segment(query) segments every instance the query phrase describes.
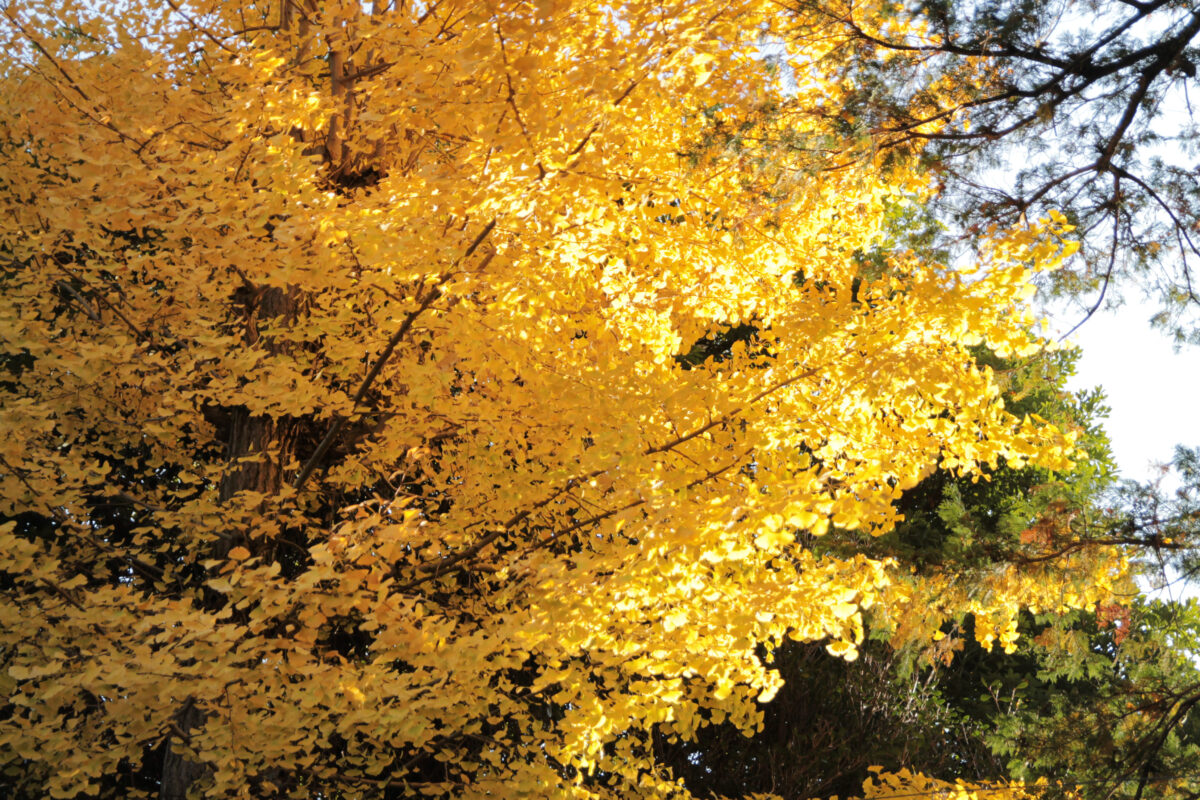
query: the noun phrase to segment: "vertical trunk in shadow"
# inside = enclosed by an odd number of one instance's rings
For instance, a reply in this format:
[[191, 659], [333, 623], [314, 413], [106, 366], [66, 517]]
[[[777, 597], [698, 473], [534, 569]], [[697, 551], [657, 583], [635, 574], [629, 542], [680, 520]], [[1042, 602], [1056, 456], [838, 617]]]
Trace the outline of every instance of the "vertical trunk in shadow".
[[[225, 409], [222, 435], [228, 469], [220, 484], [218, 495], [222, 504], [228, 503], [241, 491], [251, 491], [270, 497], [278, 494], [287, 479], [284, 466], [295, 461], [300, 424], [296, 418], [253, 415], [243, 407]], [[181, 751], [180, 742], [185, 742], [205, 724], [207, 715], [196, 698], [189, 697], [174, 715], [165, 745], [159, 800], [186, 800], [190, 788], [205, 776], [209, 766], [188, 759]], [[245, 311], [243, 341], [247, 348], [262, 348], [273, 356], [285, 354], [285, 347], [259, 334], [259, 324], [268, 320], [275, 325], [293, 326], [300, 311], [300, 292], [293, 287], [283, 288], [240, 289], [237, 299]], [[213, 542], [212, 551], [206, 558], [223, 558], [236, 545], [247, 547], [254, 555], [261, 555], [273, 543], [252, 537], [250, 531], [230, 530], [227, 538]]]
[[[205, 765], [189, 760], [180, 753], [177, 745], [178, 734], [173, 732], [168, 737], [163, 758], [160, 800], [186, 800], [189, 787], [204, 775]], [[188, 735], [203, 722], [203, 714], [190, 697], [176, 714], [173, 721], [174, 727]]]

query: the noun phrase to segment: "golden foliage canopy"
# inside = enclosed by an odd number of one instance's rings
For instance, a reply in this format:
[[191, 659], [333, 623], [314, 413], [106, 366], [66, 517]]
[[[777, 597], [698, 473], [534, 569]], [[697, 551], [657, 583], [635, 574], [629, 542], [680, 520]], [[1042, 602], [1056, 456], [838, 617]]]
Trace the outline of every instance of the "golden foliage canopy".
[[[0, 431], [0, 552], [7, 589], [0, 601], [0, 681], [12, 712], [0, 733], [7, 765], [62, 798], [103, 792], [155, 747], [165, 749], [162, 790], [233, 796], [382, 796], [385, 788], [450, 796], [656, 797], [683, 792], [655, 763], [653, 740], [726, 719], [751, 729], [779, 680], [761, 656], [786, 637], [817, 641], [849, 659], [863, 634], [862, 610], [875, 606], [903, 638], [930, 638], [951, 613], [977, 613], [981, 637], [1011, 645], [1018, 608], [1084, 606], [1103, 597], [1120, 564], [1079, 554], [1073, 571], [1003, 572], [978, 592], [911, 576], [904, 564], [817, 555], [813, 538], [894, 525], [893, 500], [938, 466], [972, 472], [1003, 459], [1067, 467], [1072, 435], [1005, 412], [991, 374], [970, 356], [976, 343], [1013, 354], [1036, 348], [1023, 308], [1031, 273], [1065, 254], [1059, 221], [999, 234], [973, 273], [886, 245], [889, 211], [920, 199], [926, 182], [902, 161], [881, 159], [828, 122], [841, 93], [829, 65], [842, 55], [818, 27], [759, 0], [403, 2], [62, 2], [5, 5], [0, 115]], [[684, 362], [693, 345], [743, 323], [758, 336], [698, 365]], [[860, 254], [879, 253], [886, 268], [867, 275]], [[762, 43], [779, 39], [781, 56], [762, 58]]]

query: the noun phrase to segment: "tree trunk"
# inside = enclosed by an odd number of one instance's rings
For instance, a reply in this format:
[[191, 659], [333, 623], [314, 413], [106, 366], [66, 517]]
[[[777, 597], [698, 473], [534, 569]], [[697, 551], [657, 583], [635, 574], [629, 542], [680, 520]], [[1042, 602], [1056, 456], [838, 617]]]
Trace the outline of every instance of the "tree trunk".
[[[295, 418], [252, 415], [243, 407], [223, 409], [225, 454], [229, 468], [219, 485], [218, 496], [222, 504], [227, 503], [241, 491], [252, 491], [270, 497], [278, 494], [286, 480], [284, 466], [295, 460], [298, 434], [301, 426]], [[166, 740], [159, 796], [160, 800], [186, 800], [189, 789], [210, 769], [206, 764], [190, 760], [179, 749], [177, 743], [189, 741], [193, 733], [203, 727], [208, 715], [193, 697], [189, 697], [174, 715], [172, 729]], [[258, 324], [261, 320], [283, 321], [289, 326], [294, 323], [300, 310], [299, 293], [295, 288], [265, 288], [239, 291], [245, 310], [244, 344], [248, 347], [261, 347], [276, 356], [286, 351], [276, 343], [259, 335]], [[210, 558], [224, 558], [236, 544], [252, 550], [269, 547], [273, 543], [252, 537], [249, 531], [230, 531], [232, 535], [213, 543]], [[241, 461], [248, 456], [256, 456], [253, 460]]]
[[188, 740], [191, 735], [203, 722], [204, 715], [190, 697], [175, 715], [173, 721], [173, 729], [166, 739], [162, 768], [162, 775], [160, 789], [160, 800], [186, 800], [188, 791], [192, 784], [203, 776], [206, 768], [203, 764], [189, 760], [177, 750], [176, 742], [181, 739]]

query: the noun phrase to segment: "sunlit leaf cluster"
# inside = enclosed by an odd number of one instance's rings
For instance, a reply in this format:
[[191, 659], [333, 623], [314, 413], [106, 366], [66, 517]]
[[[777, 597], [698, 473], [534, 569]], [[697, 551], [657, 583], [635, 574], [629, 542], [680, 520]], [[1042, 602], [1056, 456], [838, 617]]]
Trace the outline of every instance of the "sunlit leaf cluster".
[[[1002, 462], [1069, 468], [1075, 434], [1004, 410], [995, 375], [970, 350], [983, 343], [1002, 356], [1036, 352], [1025, 302], [1033, 275], [1071, 252], [1063, 219], [995, 232], [978, 265], [943, 264], [901, 247], [881, 251], [889, 211], [929, 190], [925, 176], [832, 129], [821, 109], [843, 95], [826, 66], [840, 55], [817, 36], [788, 39], [785, 74], [758, 54], [761, 41], [789, 21], [757, 0], [650, 2], [221, 3], [9, 3], [5, 5], [0, 80], [0, 515], [0, 659], [7, 715], [0, 737], [9, 780], [59, 797], [136, 795], [135, 773], [162, 762], [161, 788], [207, 796], [668, 797], [684, 791], [656, 759], [653, 738], [682, 739], [723, 720], [753, 731], [780, 678], [762, 656], [790, 637], [854, 659], [868, 608], [893, 622], [899, 636], [932, 639], [949, 616], [975, 613], [979, 641], [1011, 648], [1021, 607], [1056, 610], [1107, 602], [1123, 563], [1100, 552], [1045, 571], [1000, 571], [982, 587], [918, 580], [897, 560], [817, 553], [815, 538], [892, 529], [899, 495], [939, 467], [972, 477]], [[698, 343], [745, 324], [755, 333], [716, 358], [686, 359]], [[765, 150], [783, 134], [835, 146]], [[716, 125], [740, 131], [737, 148], [716, 146]], [[878, 269], [864, 281], [857, 253], [880, 252]]]

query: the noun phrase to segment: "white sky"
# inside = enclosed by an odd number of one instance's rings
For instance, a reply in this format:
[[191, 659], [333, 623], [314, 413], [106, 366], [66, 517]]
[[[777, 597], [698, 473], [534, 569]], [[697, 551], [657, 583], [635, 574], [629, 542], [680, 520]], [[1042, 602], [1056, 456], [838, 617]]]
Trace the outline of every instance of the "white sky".
[[[1111, 439], [1114, 457], [1123, 478], [1146, 481], [1158, 474], [1152, 465], [1169, 461], [1175, 445], [1200, 446], [1200, 347], [1186, 347], [1176, 353], [1167, 334], [1150, 327], [1149, 320], [1157, 307], [1131, 298], [1124, 307], [1095, 314], [1068, 340], [1083, 347], [1077, 375], [1068, 383], [1071, 390], [1103, 386], [1112, 412], [1105, 425]], [[1063, 312], [1051, 318], [1051, 329], [1067, 330], [1082, 317], [1082, 311]]]
[[[1149, 320], [1157, 308], [1151, 303], [1135, 302], [1131, 297], [1125, 306], [1093, 315], [1069, 340], [1083, 348], [1076, 375], [1067, 383], [1071, 390], [1103, 386], [1112, 412], [1104, 424], [1110, 437], [1115, 461], [1123, 478], [1145, 482], [1163, 477], [1153, 464], [1168, 461], [1176, 444], [1200, 447], [1200, 347], [1186, 347], [1176, 352], [1169, 338], [1161, 331], [1150, 328]], [[1142, 587], [1159, 598], [1177, 600], [1197, 595], [1197, 588], [1186, 582], [1146, 578]], [[1066, 331], [1081, 318], [1082, 311], [1058, 313], [1051, 321], [1051, 327]], [[1178, 483], [1167, 478], [1162, 485], [1169, 490]]]

